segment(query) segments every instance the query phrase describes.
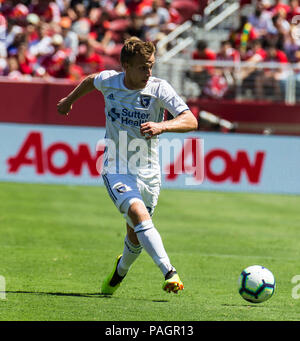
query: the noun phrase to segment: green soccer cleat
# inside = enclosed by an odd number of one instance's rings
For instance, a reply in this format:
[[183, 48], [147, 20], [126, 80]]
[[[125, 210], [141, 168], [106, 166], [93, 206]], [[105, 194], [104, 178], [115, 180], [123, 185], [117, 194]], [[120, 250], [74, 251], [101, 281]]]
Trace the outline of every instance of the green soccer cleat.
[[165, 277], [165, 279], [162, 289], [170, 293], [171, 292], [175, 293], [177, 294], [179, 290], [183, 290], [184, 288], [183, 284], [180, 279], [176, 271], [169, 271]]
[[118, 275], [117, 268], [117, 267], [122, 256], [123, 255], [119, 255], [116, 259], [112, 272], [105, 278], [102, 284], [101, 289], [101, 294], [108, 295], [112, 295], [119, 287], [121, 283], [125, 276], [121, 277], [123, 276]]

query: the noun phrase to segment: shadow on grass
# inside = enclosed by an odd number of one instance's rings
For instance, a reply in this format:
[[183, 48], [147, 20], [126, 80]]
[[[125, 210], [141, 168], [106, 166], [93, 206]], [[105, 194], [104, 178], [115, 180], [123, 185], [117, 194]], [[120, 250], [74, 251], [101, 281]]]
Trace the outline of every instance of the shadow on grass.
[[240, 303], [242, 304], [220, 304], [223, 306], [233, 307], [246, 308], [262, 308], [265, 306], [254, 304], [256, 303], [250, 304], [244, 304]]
[[56, 292], [44, 292], [26, 291], [6, 291], [6, 293], [19, 294], [28, 294], [43, 295], [62, 296], [82, 297], [93, 297], [106, 298], [110, 298], [113, 296], [111, 295], [107, 295], [99, 293], [74, 293]]
[[[113, 297], [112, 295], [110, 295], [99, 293], [75, 293], [55, 292], [45, 292], [27, 291], [6, 291], [6, 293], [19, 294], [27, 294], [42, 295], [61, 296], [80, 297], [89, 297], [96, 298], [94, 297], [101, 298], [107, 298], [109, 299]], [[157, 303], [161, 303], [170, 302], [167, 300], [154, 300], [156, 299], [150, 301]], [[114, 296], [115, 299], [116, 297]]]

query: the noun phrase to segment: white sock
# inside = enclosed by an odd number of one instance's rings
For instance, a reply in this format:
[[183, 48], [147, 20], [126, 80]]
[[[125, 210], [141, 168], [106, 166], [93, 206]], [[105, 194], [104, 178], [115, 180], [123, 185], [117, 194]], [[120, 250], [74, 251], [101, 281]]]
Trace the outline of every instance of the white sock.
[[118, 274], [121, 276], [125, 276], [130, 268], [131, 266], [138, 257], [142, 250], [142, 246], [133, 244], [129, 239], [127, 235], [126, 236], [124, 240], [124, 248], [123, 253], [117, 268]]
[[171, 264], [168, 256], [165, 250], [161, 237], [159, 233], [154, 226], [151, 220], [147, 220], [135, 226], [134, 230], [140, 243], [143, 247], [160, 269], [164, 276], [170, 271], [175, 269]]

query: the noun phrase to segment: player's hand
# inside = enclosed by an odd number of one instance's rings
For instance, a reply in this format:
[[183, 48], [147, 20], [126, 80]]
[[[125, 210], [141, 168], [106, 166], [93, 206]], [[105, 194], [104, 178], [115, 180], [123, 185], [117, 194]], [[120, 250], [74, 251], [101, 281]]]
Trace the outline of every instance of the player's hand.
[[57, 110], [59, 114], [64, 115], [68, 115], [69, 112], [72, 108], [72, 104], [67, 98], [63, 98], [58, 102], [57, 106]]
[[164, 131], [163, 126], [163, 122], [158, 123], [156, 122], [145, 122], [147, 123], [142, 123], [141, 126], [140, 131], [143, 136], [146, 136], [146, 140], [147, 139], [153, 138], [152, 137], [160, 134]]

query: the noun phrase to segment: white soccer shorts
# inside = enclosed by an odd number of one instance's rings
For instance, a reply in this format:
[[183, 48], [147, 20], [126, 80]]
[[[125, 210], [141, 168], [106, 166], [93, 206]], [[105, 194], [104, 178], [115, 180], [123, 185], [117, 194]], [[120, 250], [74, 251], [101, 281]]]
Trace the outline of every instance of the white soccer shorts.
[[155, 207], [157, 204], [158, 199], [160, 190], [160, 182], [151, 180], [152, 181], [143, 181], [138, 177], [134, 175], [128, 174], [102, 174], [103, 181], [111, 198], [115, 205], [118, 209], [123, 215], [129, 225], [134, 228], [133, 224], [130, 218], [127, 214], [128, 210], [130, 206], [134, 201], [139, 200], [143, 201], [151, 217], [153, 215]]

